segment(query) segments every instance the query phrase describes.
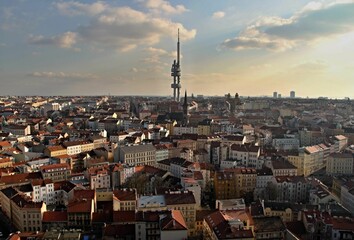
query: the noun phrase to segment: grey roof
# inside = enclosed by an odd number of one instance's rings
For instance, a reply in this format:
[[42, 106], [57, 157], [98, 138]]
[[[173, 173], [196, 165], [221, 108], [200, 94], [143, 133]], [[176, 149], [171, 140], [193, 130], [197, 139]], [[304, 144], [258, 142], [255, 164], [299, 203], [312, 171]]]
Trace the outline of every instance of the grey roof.
[[155, 147], [153, 145], [149, 144], [144, 144], [146, 145], [134, 145], [128, 146], [130, 145], [125, 146], [121, 146], [120, 150], [124, 153], [126, 154], [129, 153], [146, 152], [147, 151], [156, 151]]

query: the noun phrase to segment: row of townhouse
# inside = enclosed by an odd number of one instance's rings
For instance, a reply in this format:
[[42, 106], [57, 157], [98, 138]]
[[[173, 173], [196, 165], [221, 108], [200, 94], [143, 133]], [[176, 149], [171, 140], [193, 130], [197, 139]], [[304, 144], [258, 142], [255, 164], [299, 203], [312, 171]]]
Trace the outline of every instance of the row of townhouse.
[[48, 146], [44, 151], [44, 155], [50, 157], [54, 157], [66, 155], [75, 155], [84, 152], [88, 152], [94, 149], [100, 148], [105, 146], [106, 142], [106, 138], [102, 138], [92, 141], [69, 141], [65, 142], [61, 145]]
[[54, 183], [49, 181], [39, 180], [28, 184], [17, 187], [10, 187], [0, 190], [0, 201], [2, 210], [10, 221], [14, 224], [15, 228], [21, 231], [42, 231], [42, 225], [43, 215], [49, 205], [54, 206], [62, 204], [67, 206], [69, 199], [73, 198], [74, 189], [77, 188], [74, 184], [66, 181]]

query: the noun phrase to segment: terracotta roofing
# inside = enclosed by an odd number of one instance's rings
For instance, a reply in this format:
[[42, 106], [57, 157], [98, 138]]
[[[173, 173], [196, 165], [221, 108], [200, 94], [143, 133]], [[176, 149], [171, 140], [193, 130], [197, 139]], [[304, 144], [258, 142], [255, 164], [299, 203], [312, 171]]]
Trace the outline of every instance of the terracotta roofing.
[[334, 229], [344, 231], [354, 231], [354, 218], [332, 218], [333, 228]]
[[12, 144], [10, 142], [6, 141], [0, 141], [0, 147], [12, 147]]
[[60, 145], [55, 145], [57, 146], [48, 146], [47, 149], [51, 152], [57, 151], [66, 150], [65, 148]]
[[120, 223], [132, 223], [136, 222], [136, 215], [135, 211], [114, 211], [113, 214], [113, 222]]
[[94, 212], [92, 216], [92, 222], [99, 223], [105, 223], [112, 222], [112, 213], [110, 212]]
[[233, 220], [240, 221], [240, 224], [242, 220], [236, 217], [237, 216], [232, 216], [232, 212], [236, 212], [234, 211], [217, 211], [205, 217], [205, 220], [209, 227], [219, 239], [228, 239], [233, 238], [231, 239], [244, 238], [252, 238], [253, 240], [253, 235], [252, 230], [247, 230], [240, 228], [237, 226], [233, 226], [230, 224], [230, 220], [233, 221]]
[[41, 171], [45, 172], [58, 171], [69, 170], [70, 168], [69, 164], [65, 163], [58, 163], [60, 164], [56, 164], [41, 166], [40, 169]]
[[41, 173], [39, 172], [35, 172], [31, 173], [23, 173], [11, 175], [3, 176], [1, 176], [0, 181], [0, 185], [3, 184], [7, 185], [12, 184], [27, 182], [28, 182], [33, 179], [42, 179]]
[[232, 172], [236, 174], [254, 174], [258, 173], [256, 171], [256, 169], [252, 168], [233, 168], [231, 169], [226, 169], [223, 171], [228, 172]]
[[67, 207], [67, 212], [70, 213], [89, 213], [95, 210], [93, 209], [92, 208], [92, 201], [94, 200], [83, 198], [81, 199], [76, 199], [70, 202], [69, 203]]
[[125, 239], [129, 237], [127, 236], [131, 236], [131, 239], [135, 239], [135, 224], [125, 224], [123, 225], [108, 225], [105, 227], [103, 235], [109, 237], [120, 238]]
[[257, 152], [261, 149], [260, 148], [259, 146], [241, 145], [237, 144], [233, 144], [232, 146], [231, 144], [231, 150], [241, 152]]
[[45, 222], [66, 222], [68, 220], [68, 216], [66, 211], [47, 211], [43, 213], [43, 217], [42, 221]]
[[206, 218], [209, 215], [215, 212], [216, 211], [218, 210], [196, 210], [196, 221], [203, 221], [205, 217]]
[[122, 189], [120, 190], [114, 190], [113, 193], [116, 198], [121, 201], [132, 201], [136, 200], [137, 197], [135, 189]]
[[81, 189], [77, 190], [74, 190], [74, 198], [79, 199], [93, 199], [95, 198], [95, 194], [96, 194], [95, 190]]
[[189, 204], [195, 204], [196, 202], [193, 192], [189, 191], [169, 191], [164, 194], [166, 203], [166, 205], [172, 205]]
[[164, 218], [163, 217], [160, 223], [161, 225], [160, 227], [162, 231], [171, 230], [188, 230], [185, 220], [182, 215], [181, 211], [177, 210], [171, 210], [171, 213], [169, 214]]
[[58, 181], [60, 182], [55, 182], [54, 185], [54, 189], [55, 191], [62, 190], [66, 192], [69, 192], [77, 186], [69, 181]]
[[165, 212], [167, 211], [152, 211], [144, 212], [140, 211], [135, 214], [136, 220], [136, 221], [143, 222], [158, 222], [160, 219], [160, 214]]
[[288, 161], [286, 160], [274, 160], [273, 159], [272, 164], [273, 169], [296, 169], [296, 167]]

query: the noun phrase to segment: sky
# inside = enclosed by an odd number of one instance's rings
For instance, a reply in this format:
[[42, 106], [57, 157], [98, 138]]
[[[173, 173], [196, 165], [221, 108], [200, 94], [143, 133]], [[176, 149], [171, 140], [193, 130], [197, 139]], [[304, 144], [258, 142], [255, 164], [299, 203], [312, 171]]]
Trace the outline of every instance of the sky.
[[181, 48], [182, 92], [212, 96], [238, 93], [242, 96], [271, 96], [275, 90], [286, 98], [290, 91], [295, 91], [297, 96], [306, 97], [354, 98], [354, 0], [324, 0], [320, 1], [290, 0], [192, 0], [188, 1], [174, 0], [126, 0], [100, 1], [0, 0], [0, 95], [158, 95], [165, 96], [172, 95], [170, 69], [176, 54], [177, 31], [180, 31]]

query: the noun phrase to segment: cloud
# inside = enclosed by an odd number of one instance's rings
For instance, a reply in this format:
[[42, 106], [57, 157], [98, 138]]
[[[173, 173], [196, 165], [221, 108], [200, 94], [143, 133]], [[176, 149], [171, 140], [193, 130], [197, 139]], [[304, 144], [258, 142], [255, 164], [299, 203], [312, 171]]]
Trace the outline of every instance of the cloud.
[[138, 73], [138, 69], [134, 67], [130, 69], [130, 72], [136, 73], [137, 71]]
[[107, 9], [107, 5], [103, 2], [102, 1], [98, 1], [98, 2], [91, 4], [86, 4], [78, 2], [60, 2], [55, 4], [56, 8], [58, 9], [61, 14], [73, 16], [76, 15], [82, 15], [87, 14], [91, 16], [97, 15], [101, 13]]
[[145, 2], [145, 6], [150, 9], [159, 13], [172, 14], [181, 14], [187, 11], [189, 10], [187, 9], [186, 9], [184, 5], [176, 5], [175, 7], [171, 5], [168, 1], [162, 0], [148, 0]]
[[328, 5], [320, 3], [314, 2], [308, 4], [300, 11], [288, 18], [274, 17], [264, 17], [259, 19], [253, 24], [249, 26], [237, 36], [232, 39], [226, 39], [221, 45], [222, 47], [229, 48], [236, 50], [249, 49], [265, 49], [277, 51], [283, 51], [292, 48], [301, 44], [310, 43], [317, 40], [324, 39], [354, 31], [354, 1], [339, 1]]
[[220, 19], [224, 17], [225, 16], [225, 12], [219, 11], [215, 12], [214, 12], [212, 16], [212, 19]]
[[45, 72], [35, 72], [27, 74], [27, 76], [39, 78], [45, 78], [50, 79], [48, 78], [59, 79], [65, 79], [84, 80], [92, 80], [99, 79], [99, 77], [97, 75], [88, 73], [73, 73], [55, 72], [49, 72], [43, 71]]
[[61, 35], [50, 37], [46, 37], [39, 35], [40, 36], [35, 36], [31, 35], [28, 39], [28, 41], [30, 44], [41, 45], [53, 45], [62, 48], [71, 48], [77, 41], [77, 33], [73, 32], [66, 32]]
[[291, 68], [291, 72], [310, 73], [314, 74], [317, 73], [322, 73], [326, 71], [329, 67], [329, 66], [325, 61], [321, 60], [314, 60], [310, 61], [307, 61], [296, 65]]
[[[188, 30], [180, 23], [171, 21], [171, 20], [133, 9], [127, 6], [119, 7], [111, 7], [102, 2], [98, 2], [93, 4], [85, 4], [77, 2], [61, 2], [56, 4], [57, 9], [63, 14], [76, 15], [87, 13], [91, 18], [89, 24], [80, 26], [75, 30], [59, 36], [50, 37], [36, 36], [29, 37], [29, 43], [35, 44], [54, 45], [65, 48], [69, 48], [79, 40], [84, 43], [90, 44], [93, 48], [104, 49], [115, 49], [124, 52], [130, 51], [140, 46], [150, 46], [160, 42], [161, 39], [167, 36], [175, 38], [176, 34], [178, 28], [180, 31], [180, 38], [183, 40], [193, 39], [197, 33], [195, 29]], [[150, 0], [145, 3], [150, 9], [159, 9], [167, 13], [181, 13], [187, 10], [182, 5], [172, 6], [166, 1], [158, 0]], [[174, 28], [176, 31], [172, 31]]]

